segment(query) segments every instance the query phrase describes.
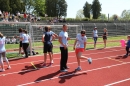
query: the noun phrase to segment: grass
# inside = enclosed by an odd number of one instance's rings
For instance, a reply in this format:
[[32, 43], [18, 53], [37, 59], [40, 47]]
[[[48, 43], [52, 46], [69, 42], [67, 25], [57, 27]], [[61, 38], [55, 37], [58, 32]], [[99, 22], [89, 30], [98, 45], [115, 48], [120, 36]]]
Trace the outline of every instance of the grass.
[[[116, 37], [108, 37], [107, 41], [113, 41], [117, 40], [118, 41], [122, 39], [126, 39], [126, 36], [118, 36]], [[19, 48], [19, 44], [6, 44], [6, 49], [18, 49]], [[108, 43], [107, 46], [108, 47], [120, 46], [120, 42], [110, 42], [112, 43]], [[70, 51], [74, 51], [73, 48], [74, 40], [69, 40], [69, 45], [72, 45], [68, 47], [69, 52]], [[17, 53], [7, 53], [7, 57], [9, 58], [13, 58], [16, 57], [14, 58], [18, 57], [17, 54]], [[38, 47], [40, 46], [41, 47], [43, 46], [43, 43], [41, 42], [35, 42], [33, 45], [33, 46]], [[54, 47], [53, 50], [54, 54], [55, 53], [61, 52], [60, 51], [59, 47]], [[43, 54], [43, 49], [44, 48], [39, 48], [34, 50], [37, 52], [39, 52], [39, 54]], [[53, 41], [53, 45], [55, 46], [59, 46], [60, 45], [58, 41]], [[87, 49], [92, 49], [93, 48], [93, 44], [89, 44], [87, 45]], [[97, 48], [103, 48], [104, 46], [104, 44], [98, 44], [97, 42]], [[93, 43], [93, 39], [92, 38], [88, 38], [87, 41], [88, 42], [92, 42]], [[98, 38], [98, 42], [103, 42], [102, 38]]]

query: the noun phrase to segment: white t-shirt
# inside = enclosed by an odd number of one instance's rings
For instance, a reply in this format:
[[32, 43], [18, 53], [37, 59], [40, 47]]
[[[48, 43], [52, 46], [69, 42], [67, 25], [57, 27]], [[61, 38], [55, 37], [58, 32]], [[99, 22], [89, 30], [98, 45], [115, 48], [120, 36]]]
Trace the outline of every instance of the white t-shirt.
[[[59, 34], [59, 37], [62, 37], [62, 43], [67, 46], [68, 46], [68, 42], [67, 37], [68, 39], [68, 33], [63, 31], [62, 30]], [[64, 46], [60, 44], [60, 47], [62, 47]]]
[[22, 43], [29, 43], [30, 36], [27, 34], [23, 33], [22, 35], [22, 39], [23, 37]]
[[93, 35], [94, 37], [98, 37], [98, 31], [97, 30], [93, 30]]
[[0, 53], [5, 52], [6, 51], [5, 46], [5, 39], [7, 38], [4, 37], [2, 38], [0, 38]]
[[85, 36], [81, 36], [81, 34], [77, 34], [76, 40], [77, 38], [76, 47], [77, 48], [84, 48], [84, 44], [87, 40], [87, 37]]

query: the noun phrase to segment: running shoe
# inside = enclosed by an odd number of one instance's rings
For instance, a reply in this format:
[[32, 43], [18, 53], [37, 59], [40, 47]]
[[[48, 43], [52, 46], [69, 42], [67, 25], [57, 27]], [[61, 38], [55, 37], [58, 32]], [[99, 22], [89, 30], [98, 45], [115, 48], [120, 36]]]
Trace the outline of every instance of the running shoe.
[[79, 67], [75, 69], [75, 71], [79, 71], [82, 70], [81, 67]]
[[63, 70], [59, 70], [62, 72], [67, 72], [69, 71], [65, 69]]
[[92, 62], [92, 60], [90, 56], [88, 59], [88, 63], [91, 64]]
[[0, 72], [4, 72], [6, 70], [4, 69], [0, 69]]

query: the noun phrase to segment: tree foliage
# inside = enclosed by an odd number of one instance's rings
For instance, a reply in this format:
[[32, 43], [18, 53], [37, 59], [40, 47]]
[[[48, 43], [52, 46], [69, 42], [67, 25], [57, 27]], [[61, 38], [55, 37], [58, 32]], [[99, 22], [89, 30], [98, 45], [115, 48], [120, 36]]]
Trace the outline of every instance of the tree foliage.
[[83, 19], [84, 17], [83, 10], [81, 9], [79, 10], [78, 10], [76, 15], [76, 19]]
[[25, 4], [20, 1], [22, 0], [1, 0], [0, 3], [0, 8], [2, 12], [5, 11], [7, 11], [11, 13], [16, 14], [19, 10], [19, 12], [23, 12], [25, 10], [24, 5]]
[[106, 14], [102, 14], [98, 17], [100, 18], [98, 19], [107, 20], [107, 18]]
[[44, 16], [45, 12], [45, 0], [35, 0], [34, 7], [34, 13], [40, 15], [40, 16]]
[[123, 10], [121, 15], [121, 19], [127, 20], [130, 19], [130, 10]]
[[86, 2], [83, 8], [83, 13], [86, 18], [90, 18], [91, 5], [92, 4], [89, 4], [86, 0]]
[[67, 4], [65, 0], [45, 0], [45, 2], [46, 14], [50, 17], [55, 17], [58, 16], [56, 17], [66, 16], [67, 15], [66, 11], [67, 13]]
[[101, 10], [101, 5], [99, 1], [98, 0], [94, 0], [91, 7], [93, 15], [93, 19], [96, 19], [100, 16], [101, 12], [100, 14]]

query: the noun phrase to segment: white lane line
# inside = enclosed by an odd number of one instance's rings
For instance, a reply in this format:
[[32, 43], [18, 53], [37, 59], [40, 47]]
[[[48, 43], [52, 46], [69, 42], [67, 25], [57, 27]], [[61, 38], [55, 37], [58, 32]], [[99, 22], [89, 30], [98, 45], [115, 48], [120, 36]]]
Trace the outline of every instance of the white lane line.
[[45, 79], [37, 81], [26, 83], [25, 84], [17, 85], [18, 86], [23, 86], [37, 83], [46, 81], [55, 79], [62, 78], [68, 76], [76, 75], [84, 73], [89, 72], [100, 70], [109, 68], [112, 67], [110, 68], [114, 67], [121, 66], [121, 65], [130, 64], [130, 62], [125, 62], [127, 63], [124, 63], [113, 65], [102, 67], [89, 70], [79, 72], [75, 73], [68, 74], [64, 75], [51, 78], [47, 79]]
[[[15, 74], [26, 72], [35, 71], [36, 69], [30, 69], [28, 70], [20, 71], [7, 73], [5, 74], [1, 74], [0, 76], [10, 75]], [[117, 55], [115, 56], [103, 57], [101, 58], [93, 59], [93, 61], [96, 60], [94, 61], [98, 60], [102, 60], [107, 58], [111, 58], [119, 56]], [[47, 67], [46, 68], [48, 68], [59, 67], [61, 65], [53, 65], [55, 66]], [[66, 64], [70, 65], [73, 64], [77, 64], [77, 62], [73, 62], [69, 63]], [[46, 69], [44, 68], [37, 68], [39, 69], [38, 70], [42, 69]], [[84, 61], [80, 61], [82, 62], [86, 62], [86, 60]]]
[[[120, 46], [117, 46], [113, 47], [107, 47], [104, 49], [116, 48], [120, 48]], [[97, 49], [88, 49], [92, 51], [95, 50], [99, 50]], [[58, 53], [54, 53], [54, 55], [57, 54], [62, 54], [60, 52]], [[72, 53], [76, 51], [74, 51], [69, 51], [69, 53]], [[29, 56], [32, 57], [37, 57], [35, 56]], [[36, 56], [40, 56], [42, 55], [38, 55]], [[87, 51], [89, 50], [84, 50]], [[99, 47], [99, 49], [100, 49], [100, 48]], [[123, 48], [123, 50], [124, 50], [124, 49]]]
[[[98, 54], [110, 52], [117, 51], [125, 50], [123, 49], [119, 50], [112, 50], [103, 52], [91, 53], [87, 54], [83, 54], [83, 55], [87, 55]], [[43, 62], [45, 60], [39, 60], [37, 61], [32, 61], [19, 63], [13, 64], [9, 64], [12, 65], [19, 65], [28, 63], [33, 62]], [[68, 56], [71, 57], [76, 57], [74, 56]], [[59, 58], [53, 58], [56, 59], [61, 59]], [[7, 66], [6, 64], [5, 66]]]
[[109, 84], [103, 86], [111, 86], [117, 84], [128, 81], [130, 80], [130, 78], [129, 78], [119, 81]]

